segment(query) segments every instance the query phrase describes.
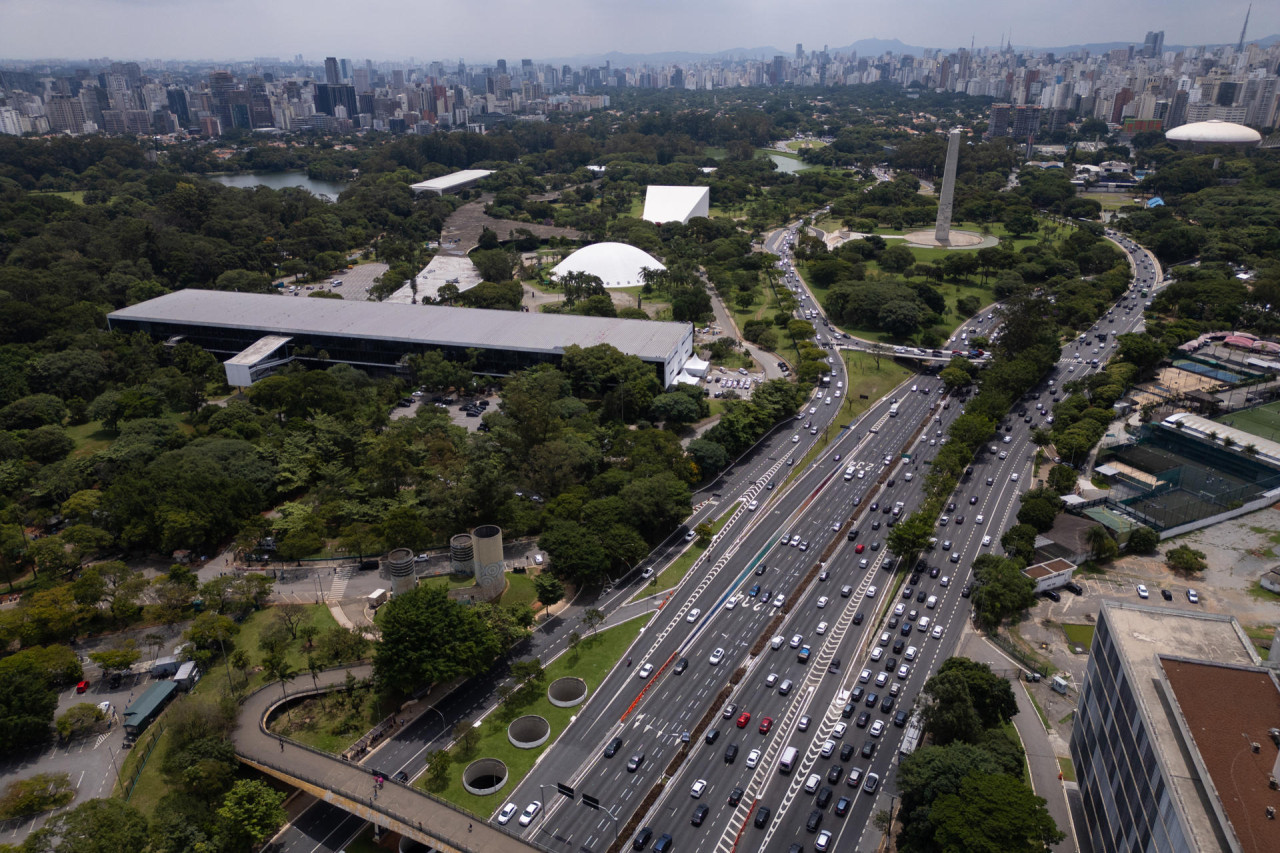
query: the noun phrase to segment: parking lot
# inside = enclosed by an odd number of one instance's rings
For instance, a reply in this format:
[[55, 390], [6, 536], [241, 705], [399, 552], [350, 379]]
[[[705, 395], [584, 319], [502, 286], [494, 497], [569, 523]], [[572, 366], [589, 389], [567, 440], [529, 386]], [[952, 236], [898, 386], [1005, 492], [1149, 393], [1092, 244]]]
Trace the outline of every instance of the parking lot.
[[478, 431], [483, 421], [481, 416], [470, 416], [462, 408], [468, 404], [486, 402], [487, 406], [483, 411], [497, 411], [501, 398], [495, 393], [483, 394], [459, 399], [452, 395], [444, 398], [453, 402], [445, 403], [436, 402], [433, 398], [444, 395], [430, 395], [425, 393], [412, 398], [412, 404], [406, 407], [398, 405], [392, 410], [390, 417], [394, 420], [415, 416], [421, 406], [441, 406], [446, 410], [453, 425], [461, 427], [471, 432]]
[[[336, 273], [322, 283], [306, 285], [299, 284], [293, 296], [306, 297], [310, 291], [326, 290], [340, 294], [346, 301], [367, 301], [369, 289], [376, 283], [376, 279], [389, 269], [386, 264], [377, 261], [357, 265], [350, 269]], [[330, 285], [336, 279], [343, 283], [337, 286]]]

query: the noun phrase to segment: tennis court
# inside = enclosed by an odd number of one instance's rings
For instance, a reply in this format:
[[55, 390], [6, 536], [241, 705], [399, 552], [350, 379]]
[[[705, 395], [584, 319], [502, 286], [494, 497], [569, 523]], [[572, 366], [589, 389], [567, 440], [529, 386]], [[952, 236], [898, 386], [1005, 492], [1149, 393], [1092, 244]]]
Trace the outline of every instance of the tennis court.
[[1176, 368], [1229, 383], [1239, 382], [1243, 377], [1239, 374], [1185, 359], [1176, 359], [1172, 363]]
[[1223, 415], [1215, 419], [1219, 423], [1239, 429], [1270, 440], [1280, 440], [1280, 401]]

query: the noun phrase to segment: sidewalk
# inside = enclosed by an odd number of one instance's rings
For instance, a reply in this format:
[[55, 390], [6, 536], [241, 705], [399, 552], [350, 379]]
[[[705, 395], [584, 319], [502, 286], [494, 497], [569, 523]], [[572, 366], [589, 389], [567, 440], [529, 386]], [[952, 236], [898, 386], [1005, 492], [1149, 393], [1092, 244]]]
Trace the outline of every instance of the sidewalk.
[[[1018, 713], [1012, 720], [1024, 747], [1033, 791], [1047, 800], [1047, 809], [1060, 830], [1066, 834], [1065, 839], [1053, 848], [1058, 853], [1077, 853], [1074, 829], [1066, 796], [1066, 784], [1062, 779], [1056, 751], [1025, 688], [1024, 682], [1020, 679], [1013, 684], [1013, 691], [1018, 703]], [[957, 654], [988, 664], [994, 669], [1005, 670], [1012, 668], [1021, 672], [1022, 667], [1004, 655], [967, 626]]]

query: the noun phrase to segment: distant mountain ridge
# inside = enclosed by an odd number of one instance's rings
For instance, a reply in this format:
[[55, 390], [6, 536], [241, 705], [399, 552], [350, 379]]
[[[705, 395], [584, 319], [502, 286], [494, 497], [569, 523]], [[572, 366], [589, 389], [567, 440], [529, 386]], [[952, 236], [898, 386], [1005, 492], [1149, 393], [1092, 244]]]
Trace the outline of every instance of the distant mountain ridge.
[[[573, 65], [604, 65], [607, 61], [611, 67], [624, 68], [646, 65], [656, 66], [722, 60], [739, 60], [748, 59], [769, 60], [778, 55], [793, 57], [795, 52], [767, 46], [735, 48], [708, 53], [692, 51], [671, 51], [648, 53], [626, 53], [618, 51], [553, 58], [542, 60], [549, 63], [567, 63]], [[963, 46], [931, 48], [906, 44], [898, 39], [865, 38], [844, 46], [829, 48], [831, 54], [856, 54], [861, 57], [878, 56], [887, 52], [902, 55], [920, 56], [932, 50], [951, 52]], [[1045, 47], [1026, 45], [1014, 45], [1016, 51], [1030, 50], [1047, 53], [1065, 54], [1087, 51], [1095, 55], [1135, 45], [1141, 47], [1141, 40]], [[1265, 48], [1280, 41], [1280, 35], [1270, 35], [1262, 38], [1249, 38], [1246, 43], [1255, 43]], [[1190, 47], [1218, 48], [1224, 43], [1200, 45], [1164, 45], [1165, 51], [1180, 51]], [[988, 45], [977, 49], [997, 47]]]

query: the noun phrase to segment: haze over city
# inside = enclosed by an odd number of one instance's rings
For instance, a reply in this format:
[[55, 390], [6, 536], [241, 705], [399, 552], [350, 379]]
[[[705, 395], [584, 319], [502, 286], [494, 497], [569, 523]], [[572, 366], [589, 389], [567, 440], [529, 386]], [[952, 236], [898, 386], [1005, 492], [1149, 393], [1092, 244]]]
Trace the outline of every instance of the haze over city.
[[[15, 59], [98, 57], [168, 59], [248, 59], [253, 57], [340, 54], [383, 59], [464, 57], [469, 61], [489, 61], [503, 55], [567, 58], [589, 53], [685, 51], [704, 53], [761, 47], [787, 48], [796, 42], [834, 48], [867, 38], [898, 39], [909, 45], [953, 49], [963, 46], [996, 46], [1011, 38], [1018, 46], [1053, 47], [1092, 42], [1140, 40], [1145, 30], [1164, 29], [1167, 44], [1235, 43], [1249, 5], [1248, 0], [1207, 3], [1182, 0], [1157, 4], [1087, 0], [1060, 7], [1007, 0], [923, 0], [908, 7], [880, 3], [815, 0], [802, 8], [760, 0], [657, 0], [640, 4], [610, 0], [566, 0], [551, 6], [499, 0], [484, 4], [482, 13], [462, 3], [417, 4], [391, 0], [371, 0], [356, 6], [335, 0], [278, 0], [268, 3], [240, 0], [210, 3], [187, 0], [4, 0], [0, 58]], [[1256, 4], [1250, 18], [1249, 32], [1260, 37], [1280, 31], [1280, 5]]]

